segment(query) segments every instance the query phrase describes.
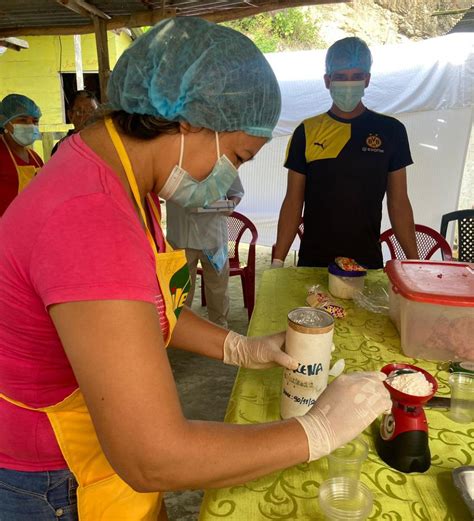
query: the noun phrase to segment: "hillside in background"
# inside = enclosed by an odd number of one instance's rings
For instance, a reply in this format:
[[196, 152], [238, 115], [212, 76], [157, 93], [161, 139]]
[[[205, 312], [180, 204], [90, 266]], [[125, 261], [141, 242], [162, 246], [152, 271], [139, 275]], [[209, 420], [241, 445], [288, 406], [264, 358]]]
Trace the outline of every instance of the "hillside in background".
[[265, 52], [279, 51], [293, 49], [305, 49], [326, 48], [335, 41], [346, 36], [359, 36], [371, 45], [417, 40], [444, 35], [460, 20], [462, 14], [449, 14], [441, 16], [433, 16], [436, 12], [457, 11], [470, 8], [472, 0], [352, 0], [352, 2], [290, 9], [258, 15], [226, 24], [247, 34]]
[[349, 34], [359, 36], [373, 44], [395, 43], [410, 40], [419, 40], [446, 34], [461, 18], [462, 14], [454, 15], [432, 16], [438, 11], [468, 9], [471, 5], [471, 0], [448, 1], [430, 0], [354, 0], [350, 3], [322, 6], [318, 8], [311, 8], [312, 14], [320, 22], [320, 35], [329, 44], [341, 37]]

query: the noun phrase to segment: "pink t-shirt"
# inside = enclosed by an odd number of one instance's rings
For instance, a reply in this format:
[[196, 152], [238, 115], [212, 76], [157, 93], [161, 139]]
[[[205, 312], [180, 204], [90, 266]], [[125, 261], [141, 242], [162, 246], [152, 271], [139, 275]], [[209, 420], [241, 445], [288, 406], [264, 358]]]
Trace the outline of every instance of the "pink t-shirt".
[[[167, 333], [168, 324], [163, 312], [163, 300], [156, 277], [154, 256], [131, 201], [115, 173], [76, 134], [67, 140], [35, 179], [12, 203], [0, 221], [0, 392], [33, 407], [52, 405], [62, 400], [77, 387], [77, 383], [47, 309], [48, 305], [74, 301], [123, 299], [149, 302], [157, 305], [164, 337]], [[0, 398], [0, 467], [26, 471], [53, 470], [67, 467], [45, 414], [19, 408]], [[163, 238], [158, 231], [157, 243], [163, 252]]]

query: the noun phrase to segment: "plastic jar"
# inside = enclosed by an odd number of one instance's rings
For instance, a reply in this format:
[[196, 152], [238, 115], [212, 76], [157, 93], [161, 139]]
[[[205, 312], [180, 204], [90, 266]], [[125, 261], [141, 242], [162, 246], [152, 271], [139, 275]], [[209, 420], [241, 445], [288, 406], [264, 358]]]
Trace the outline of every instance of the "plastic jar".
[[364, 287], [366, 272], [364, 271], [345, 271], [338, 267], [335, 263], [331, 263], [328, 267], [329, 279], [329, 285], [328, 283], [329, 292], [335, 297], [345, 299], [352, 299], [355, 292], [359, 290], [362, 291]]

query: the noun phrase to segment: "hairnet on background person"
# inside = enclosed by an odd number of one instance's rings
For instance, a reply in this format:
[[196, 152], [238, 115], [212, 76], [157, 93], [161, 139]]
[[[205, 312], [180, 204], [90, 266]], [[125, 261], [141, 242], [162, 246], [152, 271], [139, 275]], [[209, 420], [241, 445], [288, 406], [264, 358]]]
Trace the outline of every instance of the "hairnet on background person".
[[20, 116], [30, 116], [39, 119], [42, 114], [40, 109], [32, 99], [20, 94], [9, 94], [0, 103], [0, 128], [4, 128], [7, 123], [13, 119]]
[[188, 17], [179, 17], [162, 21], [136, 40], [122, 55], [115, 66], [108, 84], [108, 97], [111, 108], [127, 112], [158, 116], [170, 121], [185, 121], [195, 126], [208, 128], [215, 131], [233, 131], [240, 130], [255, 136], [270, 137], [279, 117], [281, 106], [281, 96], [277, 80], [268, 62], [252, 41], [242, 34], [229, 28], [198, 18]]
[[329, 75], [339, 70], [357, 68], [369, 74], [372, 63], [372, 56], [369, 48], [363, 40], [357, 37], [348, 37], [337, 41], [329, 47], [326, 56], [326, 73]]

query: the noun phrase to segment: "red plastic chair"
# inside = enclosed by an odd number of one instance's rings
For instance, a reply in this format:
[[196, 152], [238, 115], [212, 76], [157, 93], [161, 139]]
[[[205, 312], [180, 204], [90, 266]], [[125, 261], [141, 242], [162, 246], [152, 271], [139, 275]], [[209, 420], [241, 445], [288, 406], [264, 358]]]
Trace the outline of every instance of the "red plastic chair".
[[[303, 217], [301, 217], [301, 221], [299, 226], [297, 230], [297, 233], [300, 240], [301, 242], [304, 232], [304, 226]], [[273, 261], [274, 258], [275, 244], [272, 245], [271, 260]], [[295, 253], [295, 265], [296, 263], [296, 251]]]
[[[229, 276], [240, 276], [242, 284], [244, 306], [247, 308], [249, 321], [253, 311], [255, 298], [255, 261], [256, 255], [255, 246], [257, 242], [258, 234], [255, 225], [245, 216], [235, 211], [227, 218], [228, 224], [228, 243], [230, 271]], [[239, 255], [239, 244], [242, 237], [247, 230], [251, 235], [246, 263], [241, 262]], [[204, 307], [206, 305], [205, 292], [205, 282], [202, 268], [198, 266], [197, 275], [201, 275], [201, 302]]]
[[[423, 225], [415, 224], [415, 230], [416, 240], [419, 257], [423, 260], [428, 260], [439, 250], [441, 250], [443, 260], [452, 261], [452, 251], [450, 246], [442, 235], [432, 228]], [[406, 256], [403, 250], [395, 236], [393, 229], [388, 229], [380, 235], [380, 243], [386, 243], [392, 259], [405, 260]]]

